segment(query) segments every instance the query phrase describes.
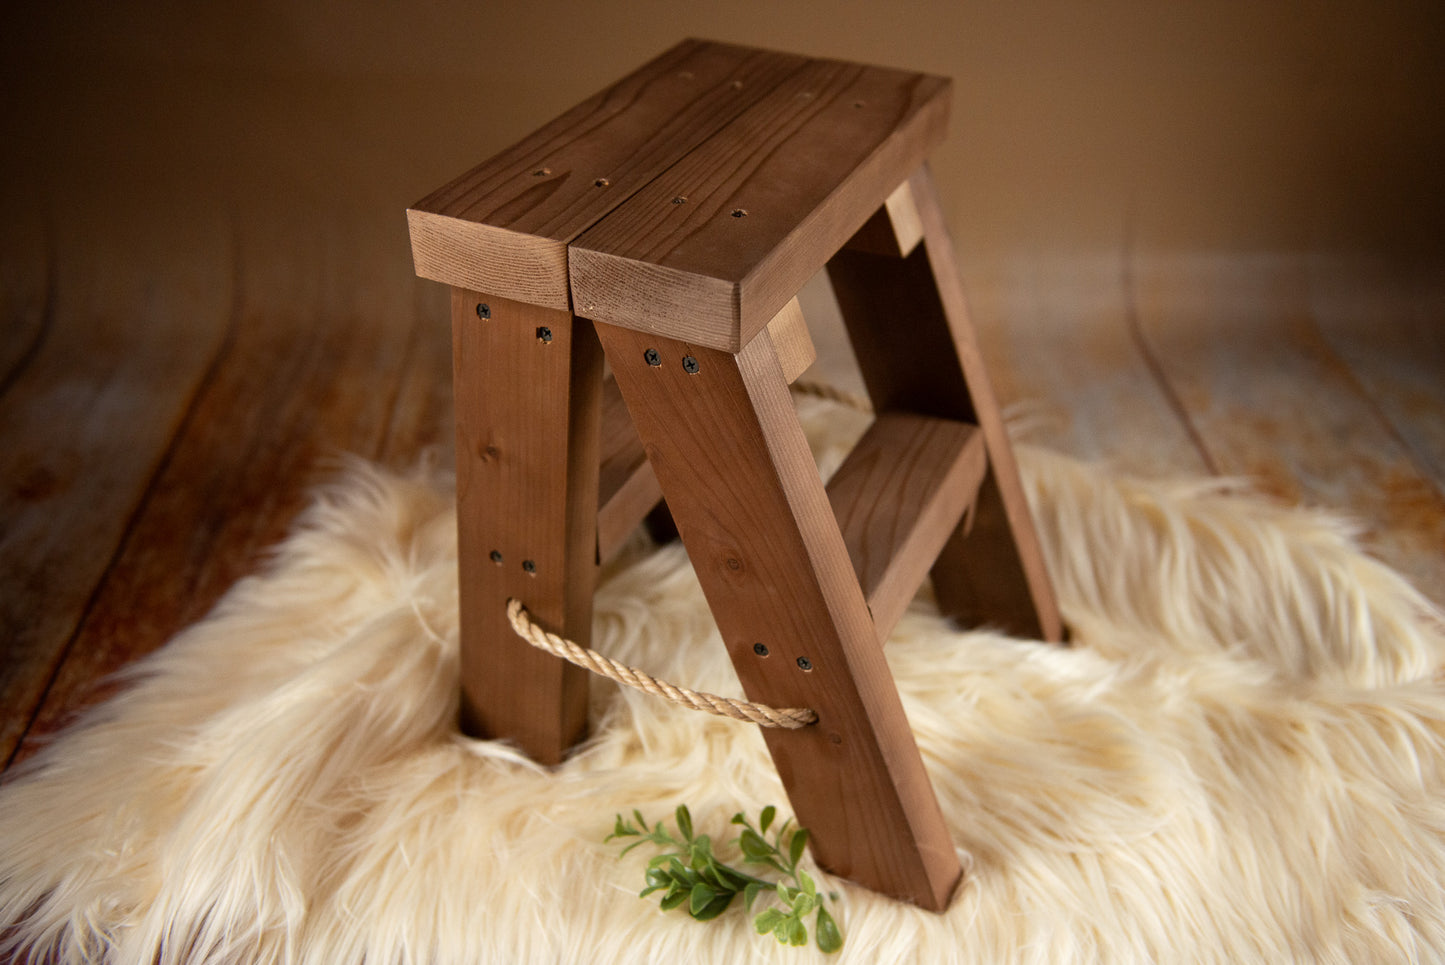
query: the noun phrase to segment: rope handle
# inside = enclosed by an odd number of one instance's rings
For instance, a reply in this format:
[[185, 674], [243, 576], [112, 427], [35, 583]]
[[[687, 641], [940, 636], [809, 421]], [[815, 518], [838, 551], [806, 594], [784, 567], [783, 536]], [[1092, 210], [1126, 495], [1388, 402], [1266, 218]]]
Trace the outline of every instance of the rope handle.
[[634, 689], [666, 699], [691, 709], [774, 728], [799, 729], [817, 721], [817, 713], [807, 708], [774, 708], [767, 705], [695, 691], [658, 679], [643, 671], [630, 667], [543, 629], [535, 624], [521, 601], [511, 597], [507, 604], [507, 616], [515, 632], [531, 645], [580, 667]]
[[[774, 708], [770, 706], [691, 690], [654, 677], [643, 671], [630, 667], [541, 628], [532, 621], [524, 605], [512, 597], [507, 604], [507, 617], [517, 635], [536, 648], [621, 684], [692, 709], [773, 728], [799, 729], [817, 721], [817, 713], [807, 708]], [[789, 387], [795, 394], [816, 396], [865, 412], [873, 411], [868, 400], [825, 383], [798, 380]]]

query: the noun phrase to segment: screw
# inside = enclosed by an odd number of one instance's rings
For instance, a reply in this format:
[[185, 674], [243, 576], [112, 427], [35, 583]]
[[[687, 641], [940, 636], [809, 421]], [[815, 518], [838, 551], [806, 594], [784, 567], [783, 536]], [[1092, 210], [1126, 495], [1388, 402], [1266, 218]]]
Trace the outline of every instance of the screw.
[[537, 328], [536, 333], [536, 337], [542, 342], [546, 343], [552, 341], [552, 333], [549, 327], [543, 326]]
[[501, 552], [497, 550], [493, 550], [490, 554], [490, 558], [494, 563], [501, 564], [503, 560], [503, 556]]
[[551, 169], [547, 167], [543, 167], [532, 172], [534, 177], [540, 177], [548, 175], [551, 173]]
[[806, 657], [799, 657], [796, 662], [799, 668], [805, 671], [811, 671], [813, 667], [810, 660]]
[[606, 178], [597, 178], [594, 182], [594, 187], [608, 187], [610, 184], [610, 180]]
[[524, 560], [522, 564], [523, 571], [529, 574], [535, 574], [536, 570], [536, 565], [534, 561], [530, 560]]
[[485, 303], [479, 303], [476, 307], [476, 313], [479, 318], [484, 319], [489, 319], [491, 316], [491, 310], [489, 305]]
[[644, 359], [649, 366], [661, 366], [661, 355], [654, 349], [650, 348], [645, 350], [644, 355]]
[[675, 196], [672, 200], [673, 205], [680, 205], [686, 203], [687, 199], [683, 196]]
[[753, 644], [753, 649], [756, 654], [761, 657], [766, 657], [769, 653], [768, 647], [764, 644], [760, 642]]
[[693, 357], [689, 355], [684, 357], [682, 361], [682, 366], [685, 372], [689, 374], [698, 374], [700, 367], [698, 361]]
[[746, 209], [738, 208], [731, 211], [731, 216], [735, 218], [741, 218], [746, 217], [747, 213]]

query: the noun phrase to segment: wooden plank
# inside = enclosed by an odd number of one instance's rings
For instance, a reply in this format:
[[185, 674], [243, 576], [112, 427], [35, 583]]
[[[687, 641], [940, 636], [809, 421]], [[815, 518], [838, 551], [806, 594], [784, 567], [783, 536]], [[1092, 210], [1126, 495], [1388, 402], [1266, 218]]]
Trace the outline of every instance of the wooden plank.
[[827, 484], [826, 491], [873, 618], [879, 643], [884, 642], [928, 573], [942, 547], [974, 501], [988, 464], [982, 433], [966, 423], [902, 413], [883, 413], [874, 421]]
[[874, 407], [878, 412], [903, 411], [977, 423], [983, 431], [990, 461], [966, 538], [961, 526], [946, 545], [931, 573], [941, 608], [967, 624], [992, 623], [1019, 635], [1050, 640], [1062, 638], [1062, 626], [1041, 550], [1019, 479], [1013, 453], [968, 316], [961, 280], [931, 176], [924, 167], [910, 180], [925, 232], [925, 242], [906, 258], [892, 258], [844, 249], [829, 262], [829, 275]]
[[657, 506], [661, 496], [661, 490], [615, 380], [607, 377], [602, 388], [598, 520], [598, 559], [604, 562], [612, 557], [639, 523]]
[[67, 218], [57, 235], [53, 303], [45, 310], [24, 351], [13, 355], [3, 402], [5, 444], [0, 447], [0, 587], [0, 635], [6, 651], [0, 667], [0, 760], [10, 760], [75, 636], [78, 627], [165, 455], [170, 441], [222, 344], [230, 317], [233, 277], [224, 224], [209, 214], [191, 213], [183, 219], [158, 223], [155, 210], [117, 212], [120, 217], [78, 216], [62, 201]]
[[786, 380], [790, 384], [816, 361], [817, 355], [799, 299], [794, 296], [766, 327], [772, 341]]
[[[335, 474], [339, 452], [374, 457], [384, 450], [392, 466], [409, 468], [449, 422], [423, 425], [440, 400], [450, 410], [450, 338], [426, 297], [436, 286], [418, 280], [396, 254], [401, 238], [394, 217], [379, 207], [356, 219], [334, 211], [266, 210], [258, 202], [237, 228], [234, 260], [225, 257], [222, 322], [229, 322], [222, 348], [200, 382], [143, 502], [132, 513], [124, 543], [111, 564], [40, 707], [21, 755], [28, 754], [79, 710], [114, 692], [106, 677], [155, 648], [205, 613], [238, 579], [253, 571], [310, 499], [310, 488]], [[151, 276], [145, 303], [114, 302], [118, 323], [141, 329], [164, 323], [169, 311], [155, 308], [178, 303], [206, 274], [190, 271], [185, 256], [167, 255], [176, 272]], [[166, 332], [174, 340], [191, 344], [205, 334], [206, 314], [186, 310]], [[117, 254], [93, 255], [101, 265]], [[167, 222], [152, 208], [158, 226]]]
[[408, 211], [416, 273], [423, 277], [561, 310], [569, 308], [566, 247], [569, 242], [805, 62], [802, 57], [689, 39], [421, 200]]
[[944, 137], [951, 88], [946, 78], [819, 59], [791, 76], [765, 97], [576, 240], [569, 253], [574, 304], [587, 317], [735, 353], [782, 308]]
[[[737, 356], [600, 323], [598, 331], [748, 698], [776, 705], [815, 708], [820, 721], [800, 730], [763, 732], [799, 821], [811, 829], [814, 855], [824, 867], [883, 892], [935, 910], [945, 907], [961, 871], [882, 652], [843, 539], [804, 437], [769, 336], [762, 332]], [[649, 366], [643, 355], [648, 348], [658, 351], [666, 364]], [[684, 355], [699, 363], [684, 368]]]
[[1445, 496], [1416, 463], [1408, 446], [1394, 432], [1380, 408], [1363, 391], [1356, 375], [1331, 348], [1312, 317], [1325, 293], [1311, 293], [1307, 259], [1289, 254], [1188, 253], [1139, 257], [1137, 264], [1138, 311], [1144, 335], [1219, 472], [1243, 477], [1285, 501], [1344, 509], [1365, 525], [1365, 544], [1386, 561], [1412, 577], [1417, 586], [1437, 601], [1445, 601]]
[[849, 248], [892, 257], [906, 257], [923, 238], [923, 228], [918, 208], [908, 181], [903, 181], [888, 197], [881, 208], [874, 213], [845, 245]]
[[461, 616], [462, 723], [469, 733], [512, 741], [539, 763], [556, 764], [586, 732], [587, 671], [540, 651], [515, 635], [505, 613], [509, 597], [521, 600], [540, 626], [588, 646], [598, 551], [597, 509], [602, 356], [590, 324], [567, 313], [457, 289], [453, 293], [453, 350], [456, 394], [458, 543]]
[[1019, 412], [1024, 439], [1088, 460], [1100, 461], [1125, 472], [1154, 477], [1208, 473], [1210, 468], [1191, 435], [1187, 420], [1156, 373], [1133, 317], [1124, 252], [1039, 254], [1030, 252], [975, 260], [962, 266], [968, 285], [970, 307], [982, 354], [1002, 408]]

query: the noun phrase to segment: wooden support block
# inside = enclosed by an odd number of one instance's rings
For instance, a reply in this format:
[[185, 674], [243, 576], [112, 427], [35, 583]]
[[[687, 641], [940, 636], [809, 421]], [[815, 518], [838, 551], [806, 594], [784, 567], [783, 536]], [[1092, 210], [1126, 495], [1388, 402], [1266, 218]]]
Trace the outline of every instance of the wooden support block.
[[895, 257], [907, 257], [923, 238], [923, 227], [910, 182], [904, 180], [889, 196], [883, 205], [846, 244], [846, 248]]
[[902, 411], [978, 423], [985, 437], [989, 462], [967, 538], [959, 531], [945, 545], [931, 573], [941, 608], [967, 625], [992, 624], [1024, 637], [1061, 641], [1063, 630], [1052, 588], [1010, 444], [969, 319], [961, 280], [935, 188], [926, 166], [909, 178], [925, 240], [907, 257], [895, 258], [844, 248], [829, 261], [828, 270], [870, 398], [878, 412]]
[[987, 465], [983, 436], [976, 427], [955, 421], [902, 413], [883, 413], [876, 419], [828, 483], [827, 492], [872, 615], [880, 644], [885, 641], [945, 544], [974, 502]]
[[798, 297], [793, 297], [773, 319], [767, 327], [787, 382], [791, 384], [816, 361], [817, 355]]
[[603, 382], [601, 429], [601, 464], [599, 474], [598, 520], [598, 562], [609, 560], [634, 529], [658, 504], [662, 494], [654, 472], [614, 379], [608, 378]]
[[[798, 731], [763, 731], [798, 820], [813, 831], [813, 853], [822, 866], [877, 890], [937, 911], [945, 907], [960, 875], [958, 860], [883, 655], [848, 553], [798, 420], [770, 336], [763, 331], [736, 355], [600, 323], [597, 331], [644, 443], [748, 698], [779, 706], [808, 706], [818, 712], [819, 722]], [[650, 349], [663, 364], [649, 365]]]
[[454, 288], [452, 302], [457, 450], [458, 541], [461, 638], [462, 725], [471, 734], [510, 740], [538, 763], [557, 763], [586, 732], [587, 672], [532, 647], [514, 634], [504, 611], [508, 597], [521, 598], [538, 624], [586, 646], [590, 636], [593, 591], [596, 577], [597, 513], [602, 357], [591, 325], [567, 313]]
[[567, 244], [808, 61], [799, 56], [689, 39], [416, 203], [408, 212], [416, 274], [449, 284], [560, 310], [569, 309]]
[[697, 345], [738, 353], [802, 287], [943, 138], [949, 105], [950, 81], [929, 75], [816, 59], [792, 75], [575, 241], [569, 254], [574, 304], [579, 314], [614, 325], [655, 332]]

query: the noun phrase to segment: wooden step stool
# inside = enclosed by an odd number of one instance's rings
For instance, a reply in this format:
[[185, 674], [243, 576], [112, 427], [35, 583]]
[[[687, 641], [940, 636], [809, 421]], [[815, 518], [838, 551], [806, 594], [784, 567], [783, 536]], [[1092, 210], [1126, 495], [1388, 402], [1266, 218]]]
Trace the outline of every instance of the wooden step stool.
[[[471, 733], [513, 741], [539, 762], [556, 763], [586, 732], [587, 674], [519, 640], [503, 612], [509, 597], [521, 599], [541, 626], [588, 646], [596, 570], [664, 494], [748, 698], [762, 703], [815, 709], [820, 720], [804, 729], [763, 731], [792, 806], [823, 868], [931, 910], [946, 907], [961, 870], [882, 652], [882, 643], [927, 573], [942, 609], [967, 624], [990, 623], [1030, 637], [1059, 640], [1060, 622], [1008, 441], [977, 348], [935, 188], [923, 160], [945, 135], [950, 83], [941, 77], [688, 40], [427, 197], [408, 212], [416, 273], [451, 285], [456, 399], [463, 726]], [[795, 293], [826, 264], [877, 418], [825, 490], [790, 399], [789, 384], [813, 358]]]

